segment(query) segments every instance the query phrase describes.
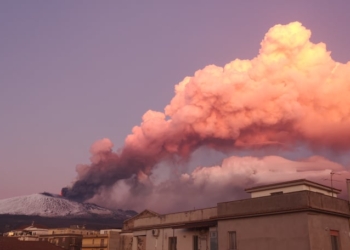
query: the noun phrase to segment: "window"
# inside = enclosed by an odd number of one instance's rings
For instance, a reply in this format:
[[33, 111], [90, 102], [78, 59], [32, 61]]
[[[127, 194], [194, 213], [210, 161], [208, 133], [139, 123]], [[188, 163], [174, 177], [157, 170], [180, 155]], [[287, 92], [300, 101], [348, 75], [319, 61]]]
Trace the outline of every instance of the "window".
[[339, 232], [334, 230], [330, 230], [331, 242], [332, 250], [340, 250], [339, 237]]
[[237, 250], [237, 245], [236, 232], [234, 231], [230, 231], [232, 232], [228, 232], [228, 244], [229, 248], [227, 249], [232, 250]]
[[272, 196], [276, 195], [280, 195], [283, 194], [283, 191], [280, 191], [276, 192], [272, 192], [271, 194]]
[[101, 245], [99, 246], [103, 247], [104, 245], [104, 239], [101, 239]]
[[218, 250], [217, 232], [218, 231], [210, 231], [210, 250]]
[[167, 249], [172, 250], [177, 250], [177, 237], [169, 237], [169, 248]]
[[198, 236], [196, 235], [194, 236], [193, 237], [193, 250], [198, 250]]

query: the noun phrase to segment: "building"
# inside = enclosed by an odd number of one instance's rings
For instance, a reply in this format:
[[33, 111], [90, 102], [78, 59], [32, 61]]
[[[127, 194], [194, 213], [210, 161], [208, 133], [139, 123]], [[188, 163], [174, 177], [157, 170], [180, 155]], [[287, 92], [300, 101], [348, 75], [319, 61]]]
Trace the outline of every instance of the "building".
[[48, 229], [41, 226], [36, 225], [32, 224], [31, 226], [25, 226], [11, 231], [4, 234], [4, 236], [8, 237], [12, 237], [17, 239], [21, 241], [33, 241], [48, 242], [63, 249], [72, 250], [80, 250], [82, 246], [82, 242], [83, 236], [89, 236], [98, 235], [100, 231], [93, 230], [89, 230], [84, 227], [74, 225], [68, 228], [54, 228]]
[[21, 241], [16, 237], [4, 237], [0, 236], [0, 249], [3, 250], [62, 250], [62, 248], [58, 247], [47, 242], [29, 241]]
[[48, 234], [46, 235], [40, 235], [39, 237], [39, 241], [46, 241], [50, 243], [60, 247], [61, 249], [72, 250], [80, 250], [82, 246], [82, 242], [83, 236], [95, 235], [99, 233], [98, 231], [85, 229], [85, 227], [82, 227], [74, 225], [69, 228], [60, 228], [48, 229]]
[[149, 210], [144, 211], [138, 215], [124, 222], [123, 233], [133, 233], [132, 247], [130, 250], [136, 250], [154, 249], [156, 245], [158, 249], [177, 249], [181, 250], [190, 249], [189, 246], [193, 245], [194, 249], [197, 245], [197, 249], [207, 249], [206, 245], [213, 241], [212, 240], [209, 235], [209, 230], [214, 232], [216, 231], [217, 217], [217, 207], [211, 208], [162, 215], [158, 214]]
[[251, 198], [263, 197], [264, 196], [275, 195], [294, 192], [307, 190], [323, 194], [334, 197], [342, 191], [338, 189], [303, 179], [299, 179], [301, 180], [296, 180], [273, 184], [258, 186], [251, 188], [245, 189], [246, 192], [251, 194]]
[[162, 215], [152, 211], [146, 210], [124, 222], [121, 238], [121, 242], [130, 240], [131, 244], [123, 244], [120, 249], [125, 250], [218, 250], [271, 250], [275, 249], [292, 250], [308, 250], [321, 249], [338, 250], [350, 249], [350, 233], [349, 222], [350, 214], [348, 201], [334, 197], [340, 190], [306, 180], [292, 181], [267, 185], [245, 189], [250, 193], [252, 198], [234, 201], [218, 203], [216, 207]]
[[98, 234], [90, 235], [84, 235], [82, 239], [82, 245], [81, 249], [84, 250], [115, 250], [119, 249], [120, 239], [120, 234], [121, 230], [119, 229], [107, 229], [105, 230], [101, 230]]
[[4, 236], [12, 237], [29, 238], [33, 239], [38, 238], [36, 237], [40, 235], [44, 235], [48, 234], [48, 229], [44, 226], [38, 225], [34, 225], [34, 221], [31, 226], [23, 226], [23, 227], [12, 230], [4, 234]]

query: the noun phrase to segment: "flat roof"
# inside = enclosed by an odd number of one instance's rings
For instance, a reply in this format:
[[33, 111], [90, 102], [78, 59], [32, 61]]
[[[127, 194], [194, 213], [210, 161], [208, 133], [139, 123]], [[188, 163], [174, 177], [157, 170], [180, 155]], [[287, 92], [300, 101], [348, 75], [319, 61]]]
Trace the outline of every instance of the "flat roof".
[[257, 186], [245, 189], [246, 192], [249, 193], [260, 191], [268, 190], [271, 189], [287, 187], [301, 185], [306, 185], [325, 190], [338, 194], [342, 191], [339, 189], [318, 183], [305, 179], [297, 179], [299, 180], [295, 180], [283, 182], [269, 184]]
[[178, 229], [183, 228], [187, 229], [204, 228], [213, 227], [217, 225], [217, 221], [215, 220], [211, 220], [209, 221], [191, 222], [180, 224], [181, 225], [172, 226], [173, 229]]

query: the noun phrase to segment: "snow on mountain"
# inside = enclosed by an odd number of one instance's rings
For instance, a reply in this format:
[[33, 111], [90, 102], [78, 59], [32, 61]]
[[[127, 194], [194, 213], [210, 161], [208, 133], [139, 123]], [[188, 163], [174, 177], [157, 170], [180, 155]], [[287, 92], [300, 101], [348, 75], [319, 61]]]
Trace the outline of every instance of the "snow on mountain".
[[65, 216], [78, 217], [87, 217], [96, 216], [113, 217], [111, 216], [129, 217], [127, 212], [120, 210], [113, 211], [90, 203], [81, 203], [69, 200], [58, 195], [51, 194], [44, 192], [46, 193], [27, 195], [29, 196], [22, 196], [5, 199], [0, 200], [0, 214], [32, 215], [36, 215], [44, 217], [61, 217]]

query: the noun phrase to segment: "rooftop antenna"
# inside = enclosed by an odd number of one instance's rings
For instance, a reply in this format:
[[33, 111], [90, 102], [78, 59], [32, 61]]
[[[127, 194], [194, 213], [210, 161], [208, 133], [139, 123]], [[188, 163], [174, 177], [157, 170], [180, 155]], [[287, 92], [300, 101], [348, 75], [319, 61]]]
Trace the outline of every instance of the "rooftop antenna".
[[337, 180], [333, 180], [333, 175], [341, 175], [341, 174], [333, 172], [333, 169], [330, 173], [330, 179], [323, 179], [326, 180], [330, 180], [331, 184], [331, 193], [332, 197], [334, 197], [333, 193], [334, 195], [333, 181], [339, 181]]

